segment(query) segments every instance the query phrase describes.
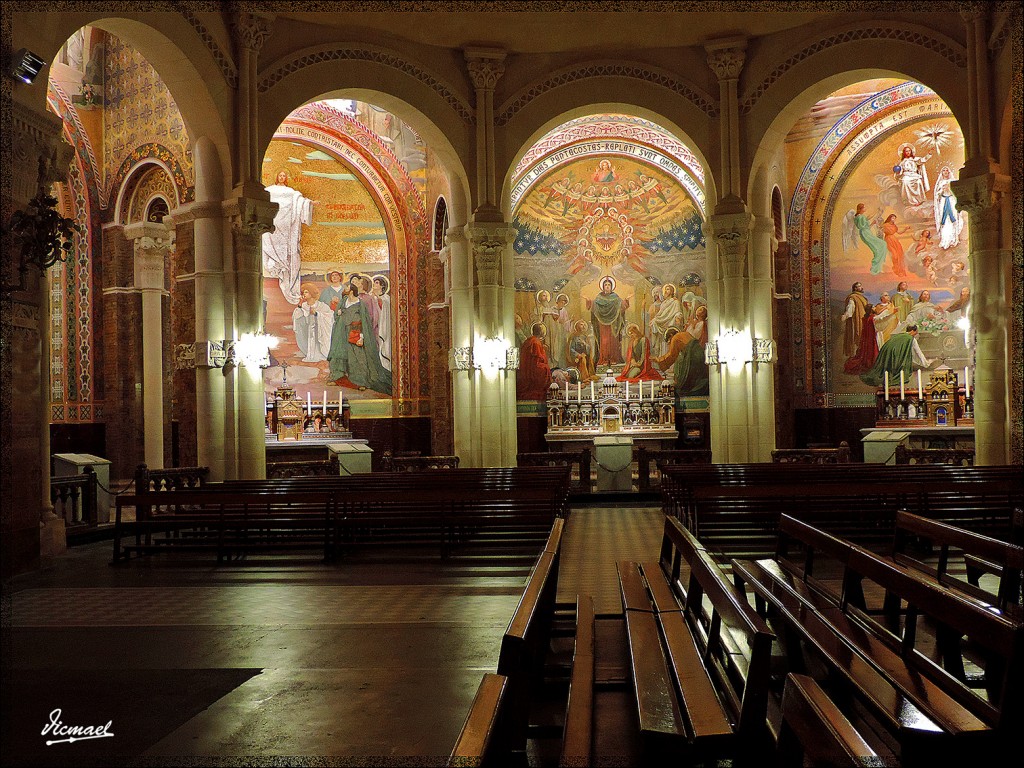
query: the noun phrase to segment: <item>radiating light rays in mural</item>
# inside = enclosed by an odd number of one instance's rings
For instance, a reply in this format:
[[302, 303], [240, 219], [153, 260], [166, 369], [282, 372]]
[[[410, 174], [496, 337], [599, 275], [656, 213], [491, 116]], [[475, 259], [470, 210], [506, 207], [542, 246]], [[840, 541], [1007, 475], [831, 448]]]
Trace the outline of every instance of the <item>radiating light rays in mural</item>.
[[941, 158], [943, 148], [948, 150], [954, 147], [957, 143], [961, 143], [959, 132], [945, 122], [935, 122], [915, 130], [916, 144], [926, 152], [935, 154]]

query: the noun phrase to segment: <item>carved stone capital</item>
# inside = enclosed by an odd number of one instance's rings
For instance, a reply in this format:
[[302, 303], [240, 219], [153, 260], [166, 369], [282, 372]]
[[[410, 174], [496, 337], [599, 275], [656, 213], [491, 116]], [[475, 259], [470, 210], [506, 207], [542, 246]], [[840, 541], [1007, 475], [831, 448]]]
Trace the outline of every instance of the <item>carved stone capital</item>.
[[504, 51], [496, 49], [489, 49], [471, 48], [464, 51], [468, 72], [473, 86], [478, 90], [493, 90], [505, 71], [504, 61], [507, 55]]
[[221, 202], [213, 200], [207, 200], [190, 203], [180, 206], [172, 211], [169, 217], [173, 226], [195, 221], [199, 219], [219, 218], [225, 215]]
[[238, 17], [233, 25], [236, 36], [242, 47], [255, 53], [259, 52], [271, 34], [272, 20], [267, 17], [246, 12], [242, 12]]
[[728, 277], [739, 277], [743, 275], [747, 257], [747, 248], [751, 232], [756, 219], [751, 213], [716, 214], [708, 218], [703, 227], [706, 238], [714, 240], [718, 250], [721, 276]]
[[174, 353], [174, 366], [176, 370], [183, 370], [194, 369], [196, 366], [196, 343], [190, 344], [180, 344], [176, 345]]
[[968, 0], [960, 4], [959, 14], [966, 25], [972, 25], [977, 21], [985, 19], [987, 15], [990, 4], [989, 2], [981, 2], [974, 0]]
[[709, 66], [715, 73], [719, 81], [728, 80], [737, 80], [741, 73], [745, 60], [746, 41], [742, 38], [733, 38], [726, 40], [709, 42], [705, 46]]
[[262, 199], [243, 197], [237, 197], [224, 202], [223, 207], [224, 215], [229, 219], [233, 230], [244, 235], [257, 236], [274, 231], [274, 217], [278, 209], [278, 204]]
[[503, 222], [475, 222], [466, 227], [466, 234], [471, 243], [474, 262], [476, 266], [478, 285], [501, 285], [502, 261], [504, 255], [516, 236], [516, 229]]
[[960, 210], [968, 212], [972, 217], [986, 213], [987, 209], [998, 208], [1002, 196], [1010, 191], [1010, 177], [994, 173], [989, 173], [953, 180], [950, 185], [957, 198], [957, 206]]

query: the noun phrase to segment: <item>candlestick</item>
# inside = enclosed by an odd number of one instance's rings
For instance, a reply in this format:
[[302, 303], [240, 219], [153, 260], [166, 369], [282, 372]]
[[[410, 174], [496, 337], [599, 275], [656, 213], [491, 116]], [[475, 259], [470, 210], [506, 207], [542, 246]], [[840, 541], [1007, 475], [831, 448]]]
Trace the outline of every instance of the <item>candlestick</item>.
[[919, 400], [923, 399], [922, 373], [919, 368], [917, 371], [918, 395]]
[[884, 400], [887, 401], [889, 400], [889, 373], [886, 369], [884, 372]]
[[901, 401], [905, 399], [905, 372], [901, 368], [900, 375], [900, 387]]

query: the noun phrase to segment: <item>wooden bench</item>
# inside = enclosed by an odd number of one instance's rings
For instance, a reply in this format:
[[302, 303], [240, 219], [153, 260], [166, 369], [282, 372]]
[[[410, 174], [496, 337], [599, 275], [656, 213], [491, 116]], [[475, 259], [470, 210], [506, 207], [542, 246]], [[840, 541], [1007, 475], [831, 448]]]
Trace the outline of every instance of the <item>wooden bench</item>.
[[472, 765], [487, 768], [506, 765], [507, 752], [505, 714], [508, 679], [501, 674], [485, 673], [482, 679], [463, 727], [447, 762], [449, 768], [467, 768]]
[[591, 469], [592, 457], [590, 448], [584, 448], [579, 451], [560, 451], [517, 453], [517, 466], [522, 467], [565, 466], [575, 468], [578, 480], [570, 486], [572, 491], [582, 493], [590, 493], [592, 489]]
[[[1001, 581], [1003, 577], [1003, 565], [965, 552], [964, 557], [967, 579], [969, 583], [980, 589], [980, 579], [985, 574], [991, 574]], [[1024, 510], [1015, 508], [1011, 514], [1010, 531], [1006, 538], [1007, 543], [1017, 546], [1024, 546]], [[1021, 604], [1023, 584], [1019, 584], [1015, 602]], [[1006, 591], [1009, 598], [1012, 591], [1009, 587]], [[1000, 591], [1004, 587], [1000, 583]]]
[[975, 453], [973, 449], [931, 448], [909, 448], [903, 445], [896, 445], [894, 459], [896, 465], [927, 465], [932, 464], [970, 466], [974, 464], [974, 457]]
[[842, 441], [837, 448], [776, 449], [771, 452], [772, 462], [778, 464], [788, 464], [792, 463], [817, 465], [832, 464], [850, 464], [850, 447], [846, 441]]
[[[772, 632], [733, 588], [713, 559], [676, 520], [668, 521], [665, 534], [673, 541], [667, 574], [662, 563], [617, 563], [621, 597], [626, 623], [634, 697], [646, 760], [657, 760], [684, 753], [696, 759], [729, 758], [751, 762], [764, 737]], [[685, 562], [689, 574], [684, 585], [678, 569]]]
[[783, 768], [808, 765], [857, 768], [892, 765], [893, 761], [887, 761], [872, 748], [835, 703], [821, 688], [813, 678], [806, 675], [789, 673], [786, 677], [781, 706], [781, 724], [776, 753], [776, 766]]
[[574, 647], [570, 684], [562, 737], [562, 746], [559, 764], [560, 768], [586, 768], [593, 764], [592, 751], [594, 720], [595, 653], [595, 613], [593, 599], [590, 595], [581, 595], [577, 597]]
[[[710, 465], [712, 460], [711, 450], [701, 449], [671, 449], [659, 450], [649, 449], [641, 445], [635, 449], [635, 460], [637, 464], [637, 487], [639, 492], [646, 492], [660, 486], [661, 474], [661, 466], [668, 465], [672, 466], [697, 464], [702, 465]], [[652, 464], [654, 469], [652, 474]]]
[[[895, 562], [927, 574], [945, 586], [962, 591], [1003, 611], [1015, 614], [1019, 619], [1021, 578], [1024, 567], [1024, 548], [940, 522], [920, 517], [901, 510], [897, 512], [891, 556]], [[950, 576], [948, 568], [951, 554], [959, 554], [977, 570], [983, 569], [997, 576], [998, 584], [995, 594], [982, 588], [976, 579], [974, 583]], [[938, 560], [936, 565], [932, 565], [915, 556], [914, 550], [919, 548], [922, 540], [926, 543], [926, 553], [930, 557], [938, 546]]]
[[[778, 560], [732, 561], [735, 583], [754, 592], [759, 613], [775, 612], [787, 626], [787, 656], [801, 668], [805, 666], [796, 639], [811, 647], [830, 667], [869, 700], [874, 710], [913, 755], [922, 747], [920, 728], [908, 728], [901, 708], [911, 705], [930, 727], [936, 727], [956, 739], [942, 750], [1006, 734], [1008, 724], [1021, 715], [1021, 646], [1024, 628], [965, 596], [859, 547], [785, 515], [780, 524], [780, 539], [798, 540], [806, 548], [803, 566], [788, 558], [788, 547], [780, 543]], [[980, 696], [967, 684], [961, 639], [964, 635], [985, 665], [987, 696]], [[812, 575], [816, 555], [822, 552], [840, 565], [839, 594]], [[926, 617], [934, 628], [934, 652], [922, 645], [922, 617]], [[880, 609], [865, 599], [866, 585], [885, 596]], [[881, 681], [867, 667], [880, 672]]]

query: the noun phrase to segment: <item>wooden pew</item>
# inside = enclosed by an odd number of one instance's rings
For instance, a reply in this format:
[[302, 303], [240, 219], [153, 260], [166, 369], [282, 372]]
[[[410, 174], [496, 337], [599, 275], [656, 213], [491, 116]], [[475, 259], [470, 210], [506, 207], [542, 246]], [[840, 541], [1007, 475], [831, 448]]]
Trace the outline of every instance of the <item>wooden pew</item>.
[[909, 448], [903, 445], [896, 445], [894, 460], [896, 465], [919, 465], [938, 464], [967, 466], [974, 465], [974, 449], [933, 448]]
[[785, 464], [792, 463], [818, 465], [829, 464], [850, 464], [850, 449], [847, 441], [842, 441], [837, 448], [778, 449], [772, 451], [772, 462], [778, 464]]
[[447, 762], [449, 768], [467, 768], [472, 765], [487, 768], [506, 765], [507, 749], [504, 716], [507, 701], [508, 679], [501, 674], [485, 673], [482, 679], [463, 727]]
[[[968, 582], [974, 586], [980, 589], [980, 580], [983, 574], [991, 574], [1001, 581], [1003, 577], [1003, 565], [969, 553], [964, 553], [964, 559]], [[1014, 509], [1011, 515], [1010, 531], [1006, 538], [1007, 542], [1016, 546], [1024, 546], [1024, 509]], [[1021, 603], [1023, 583], [1018, 583], [1018, 593], [1012, 602]], [[1007, 597], [1012, 598], [1012, 589], [1006, 588]], [[1004, 586], [1000, 583], [1000, 592]]]
[[[781, 543], [777, 560], [732, 561], [736, 584], [753, 590], [760, 612], [771, 606], [781, 615], [789, 630], [828, 659], [843, 677], [864, 691], [873, 691], [875, 709], [897, 734], [903, 726], [890, 705], [902, 698], [961, 745], [987, 738], [1006, 737], [1008, 724], [1022, 715], [1021, 674], [1024, 628], [971, 598], [800, 521], [784, 516], [780, 524], [780, 539], [798, 540], [806, 549], [803, 567], [787, 556], [788, 547]], [[978, 696], [965, 677], [961, 638], [966, 636], [976, 661], [985, 664], [987, 696]], [[815, 554], [824, 554], [841, 565], [840, 592], [812, 576]], [[844, 645], [881, 673], [897, 698], [859, 668], [827, 632], [832, 631]], [[926, 617], [934, 628], [935, 653], [921, 647], [920, 638], [925, 631], [919, 617]], [[865, 583], [886, 596], [880, 610], [867, 603]]]
[[[945, 586], [962, 591], [982, 601], [990, 603], [1003, 611], [1019, 613], [1019, 605], [1022, 571], [1024, 567], [1024, 548], [965, 530], [958, 527], [920, 517], [904, 511], [898, 511], [891, 555], [895, 562], [927, 574]], [[997, 573], [998, 586], [995, 594], [981, 588], [979, 584], [949, 576], [948, 570], [951, 549], [960, 554], [976, 568], [979, 561], [993, 565], [988, 570]], [[927, 543], [927, 554], [931, 554], [935, 545], [939, 548], [937, 565], [933, 566], [914, 556], [914, 549], [923, 538]]]
[[563, 451], [517, 453], [517, 466], [522, 467], [561, 466], [576, 467], [578, 480], [570, 486], [572, 491], [583, 493], [590, 493], [592, 489], [591, 470], [592, 456], [589, 448], [584, 448], [577, 452]]
[[570, 685], [563, 730], [561, 756], [559, 762], [560, 768], [586, 768], [592, 764], [592, 747], [594, 722], [595, 644], [595, 615], [593, 599], [590, 595], [579, 595], [576, 604], [576, 626]]
[[777, 742], [776, 761], [777, 768], [802, 768], [806, 766], [821, 766], [859, 768], [892, 765], [894, 761], [887, 761], [874, 750], [857, 731], [846, 716], [811, 676], [789, 673], [786, 677], [782, 700], [781, 728]]
[[[764, 740], [772, 632], [734, 589], [712, 558], [678, 522], [672, 519], [665, 528], [675, 550], [659, 563], [618, 562], [617, 566], [629, 647], [634, 697], [646, 760], [657, 760], [684, 753], [695, 759], [730, 758], [754, 763], [753, 755]], [[670, 566], [667, 574], [661, 567], [666, 562], [688, 565], [687, 584], [683, 584], [676, 567]]]

